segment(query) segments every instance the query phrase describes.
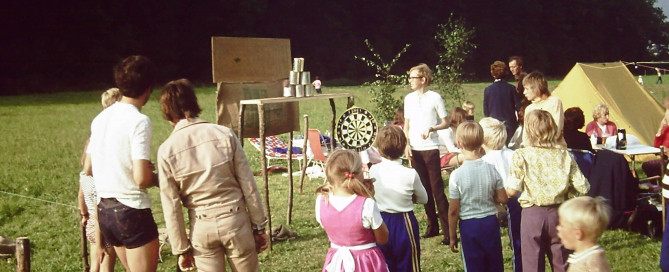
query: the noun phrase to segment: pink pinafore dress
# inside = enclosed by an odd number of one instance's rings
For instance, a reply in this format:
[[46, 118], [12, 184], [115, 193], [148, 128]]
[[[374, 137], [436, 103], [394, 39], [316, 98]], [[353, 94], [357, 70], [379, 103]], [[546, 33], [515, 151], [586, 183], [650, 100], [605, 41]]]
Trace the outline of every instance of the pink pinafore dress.
[[388, 271], [383, 254], [375, 243], [375, 237], [372, 229], [365, 229], [362, 224], [362, 215], [363, 205], [366, 198], [361, 196], [356, 196], [354, 200], [340, 212], [322, 197], [320, 205], [320, 219], [331, 243], [331, 247], [327, 254], [325, 263], [322, 271], [326, 272], [343, 271], [368, 271], [372, 272], [381, 271]]

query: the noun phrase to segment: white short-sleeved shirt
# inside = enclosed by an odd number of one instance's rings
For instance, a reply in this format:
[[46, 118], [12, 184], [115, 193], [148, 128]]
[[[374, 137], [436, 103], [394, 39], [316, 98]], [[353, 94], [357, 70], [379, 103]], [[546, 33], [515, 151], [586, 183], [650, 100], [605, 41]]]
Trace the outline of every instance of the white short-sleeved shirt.
[[420, 178], [415, 170], [411, 168], [404, 167], [400, 159], [393, 161], [383, 158], [381, 162], [372, 166], [370, 170], [370, 177], [377, 179], [374, 183], [375, 196], [379, 209], [384, 212], [393, 213], [408, 212], [413, 211], [414, 207], [412, 197], [415, 193], [417, 203], [423, 204], [427, 203], [428, 197], [427, 193], [421, 182]]
[[482, 218], [497, 214], [494, 197], [496, 191], [504, 188], [502, 179], [494, 166], [480, 159], [475, 160], [466, 160], [458, 169], [454, 170], [450, 177], [449, 188], [449, 199], [460, 199], [460, 219], [463, 220], [477, 218]]
[[508, 148], [504, 148], [500, 150], [491, 150], [487, 151], [485, 155], [481, 159], [486, 162], [493, 165], [500, 175], [502, 179], [505, 186], [507, 185], [507, 181], [509, 177], [509, 172], [511, 161], [512, 156], [514, 151]]
[[150, 118], [143, 114], [133, 105], [125, 103], [115, 103], [100, 113], [93, 121], [91, 125], [91, 136], [87, 151], [91, 157], [93, 175], [98, 198], [115, 198], [123, 204], [136, 209], [145, 209], [151, 207], [151, 202], [146, 189], [142, 189], [134, 183], [133, 172], [133, 160], [150, 160], [150, 150], [152, 131]]
[[439, 138], [439, 147], [440, 155], [442, 156], [448, 153], [461, 153], [461, 151], [456, 145], [455, 137], [455, 133], [451, 127], [436, 131]]
[[438, 135], [432, 132], [427, 139], [422, 139], [421, 134], [431, 127], [436, 125], [441, 118], [445, 118], [447, 114], [442, 98], [438, 93], [429, 90], [421, 95], [418, 91], [412, 92], [405, 97], [404, 104], [404, 117], [409, 120], [409, 143], [412, 150], [422, 151], [438, 149], [439, 145]]
[[[370, 198], [366, 198], [363, 204], [362, 215], [362, 224], [365, 229], [377, 229], [384, 223], [377, 205], [375, 201]], [[336, 210], [341, 211], [354, 201], [357, 195], [354, 194], [350, 196], [346, 197], [336, 196], [330, 193], [328, 199], [329, 202]], [[319, 224], [323, 227], [320, 216], [320, 204], [323, 196], [319, 194], [316, 201], [315, 208], [316, 219]]]

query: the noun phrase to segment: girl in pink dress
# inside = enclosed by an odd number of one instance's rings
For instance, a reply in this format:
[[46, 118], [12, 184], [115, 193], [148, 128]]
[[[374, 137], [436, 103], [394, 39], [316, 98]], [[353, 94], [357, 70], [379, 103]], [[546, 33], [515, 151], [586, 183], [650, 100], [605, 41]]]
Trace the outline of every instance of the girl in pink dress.
[[388, 241], [388, 230], [383, 221], [376, 203], [373, 199], [372, 183], [363, 179], [361, 159], [356, 152], [348, 150], [339, 150], [332, 153], [329, 157], [326, 164], [326, 174], [327, 182], [318, 188], [316, 192], [318, 194], [315, 207], [317, 220], [325, 230], [331, 243], [322, 272], [347, 271], [388, 271], [384, 256], [375, 243], [384, 244]]

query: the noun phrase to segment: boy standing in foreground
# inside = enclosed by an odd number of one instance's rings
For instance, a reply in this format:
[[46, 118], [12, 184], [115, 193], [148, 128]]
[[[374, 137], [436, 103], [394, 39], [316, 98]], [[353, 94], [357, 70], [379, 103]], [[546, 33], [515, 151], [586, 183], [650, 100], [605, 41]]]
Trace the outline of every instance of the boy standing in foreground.
[[610, 265], [605, 256], [604, 249], [597, 244], [597, 239], [601, 236], [608, 226], [610, 209], [601, 197], [594, 198], [587, 196], [581, 196], [569, 200], [562, 204], [558, 209], [559, 221], [557, 228], [557, 233], [561, 240], [565, 248], [575, 250], [568, 258], [569, 267], [566, 271], [611, 271]]
[[414, 169], [404, 167], [400, 158], [406, 147], [406, 139], [401, 128], [392, 125], [383, 127], [379, 132], [376, 142], [377, 148], [382, 157], [381, 162], [372, 166], [370, 170], [370, 177], [376, 179], [374, 183], [375, 196], [381, 215], [389, 230], [389, 240], [387, 244], [378, 246], [384, 255], [390, 271], [420, 271], [420, 257], [419, 226], [413, 211], [413, 203], [423, 204], [427, 202], [428, 197], [419, 177]]
[[465, 157], [463, 164], [450, 175], [449, 192], [451, 201], [449, 211], [449, 231], [451, 252], [457, 252], [457, 238], [456, 234], [458, 219], [459, 223], [463, 254], [463, 262], [467, 271], [504, 271], [499, 221], [496, 216], [497, 211], [495, 203], [507, 203], [507, 198], [502, 179], [494, 166], [480, 159], [479, 153], [483, 140], [483, 130], [479, 124], [471, 121], [467, 121], [459, 125], [456, 132], [457, 143]]

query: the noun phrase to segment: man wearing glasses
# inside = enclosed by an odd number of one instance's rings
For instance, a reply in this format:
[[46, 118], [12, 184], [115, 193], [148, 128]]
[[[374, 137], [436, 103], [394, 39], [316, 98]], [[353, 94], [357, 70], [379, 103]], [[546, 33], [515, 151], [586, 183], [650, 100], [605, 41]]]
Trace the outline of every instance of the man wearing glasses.
[[441, 96], [437, 93], [426, 89], [431, 80], [431, 69], [425, 64], [419, 64], [409, 70], [409, 84], [413, 91], [405, 97], [404, 106], [404, 131], [409, 142], [405, 153], [410, 160], [412, 165], [419, 175], [420, 179], [428, 194], [428, 202], [424, 205], [428, 220], [427, 232], [421, 238], [427, 238], [439, 235], [439, 224], [437, 220], [437, 210], [441, 222], [444, 238], [441, 243], [445, 245], [450, 245], [448, 233], [448, 201], [444, 192], [444, 185], [441, 175], [439, 152], [438, 148], [439, 144], [438, 134], [433, 132], [449, 127], [446, 121], [447, 113]]

